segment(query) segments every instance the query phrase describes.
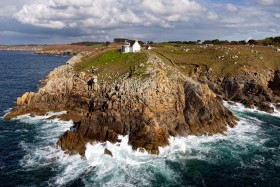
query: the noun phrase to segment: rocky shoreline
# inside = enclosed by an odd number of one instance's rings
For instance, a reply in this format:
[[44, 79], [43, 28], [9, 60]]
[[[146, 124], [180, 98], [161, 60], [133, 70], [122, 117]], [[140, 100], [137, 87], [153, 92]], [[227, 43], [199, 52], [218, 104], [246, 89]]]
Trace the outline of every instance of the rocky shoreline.
[[279, 103], [280, 83], [280, 71], [270, 72], [270, 74], [252, 74], [236, 77], [219, 77], [198, 75], [193, 77], [186, 76], [176, 67], [167, 64], [154, 54], [148, 54], [148, 61], [144, 64], [147, 77], [132, 77], [128, 75], [119, 77], [110, 82], [101, 81], [97, 75], [87, 72], [75, 73], [74, 65], [82, 60], [83, 54], [78, 54], [72, 58], [64, 65], [55, 69], [42, 81], [40, 89], [37, 93], [29, 92], [17, 99], [17, 104], [5, 118], [10, 119], [25, 114], [37, 115], [52, 111], [67, 111], [67, 114], [58, 117], [65, 120], [72, 119], [75, 125], [58, 139], [58, 145], [68, 153], [84, 155], [86, 142], [103, 141], [118, 142], [118, 135], [129, 135], [129, 144], [135, 149], [143, 149], [152, 154], [158, 154], [159, 147], [168, 145], [169, 136], [212, 135], [217, 133], [224, 134], [228, 127], [234, 127], [238, 120], [228, 109], [223, 106], [223, 100], [239, 102], [248, 107], [256, 106], [260, 109], [269, 112], [274, 112], [269, 103]]

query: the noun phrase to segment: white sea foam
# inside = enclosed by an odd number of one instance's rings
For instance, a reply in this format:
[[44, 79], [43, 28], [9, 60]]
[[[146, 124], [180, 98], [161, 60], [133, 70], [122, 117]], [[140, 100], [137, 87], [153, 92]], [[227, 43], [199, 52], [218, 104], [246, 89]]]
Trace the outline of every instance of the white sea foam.
[[243, 104], [239, 103], [229, 104], [228, 102], [224, 101], [224, 105], [231, 110], [241, 112], [245, 112], [258, 113], [263, 115], [272, 116], [279, 118], [280, 118], [280, 111], [278, 110], [277, 109], [275, 105], [271, 104], [269, 105], [274, 108], [274, 112], [273, 113], [269, 113], [262, 111], [258, 110], [256, 107], [250, 108], [245, 107]]
[[[273, 116], [280, 117], [280, 111], [276, 106], [276, 105], [272, 104], [271, 103], [271, 107], [275, 108], [274, 109], [274, 113], [275, 115]], [[279, 104], [280, 106], [280, 103], [277, 103], [278, 106]]]
[[49, 112], [45, 114], [47, 115], [37, 116], [31, 117], [30, 114], [27, 114], [19, 116], [12, 120], [20, 120], [22, 122], [30, 124], [34, 124], [42, 122], [42, 120], [45, 120], [44, 122], [50, 121], [49, 122], [55, 121], [54, 122], [60, 121], [56, 119], [50, 120], [46, 120], [48, 119], [53, 116], [57, 116], [60, 115], [65, 114], [68, 112], [66, 111], [62, 111], [60, 112]]
[[[37, 131], [35, 143], [20, 142], [20, 147], [27, 153], [21, 161], [21, 165], [27, 170], [49, 166], [54, 167], [57, 172], [56, 176], [49, 179], [49, 185], [61, 186], [72, 182], [80, 177], [86, 186], [150, 186], [155, 179], [159, 176], [163, 177], [165, 181], [170, 182], [175, 185], [180, 181], [176, 171], [169, 166], [168, 162], [180, 163], [181, 166], [188, 160], [200, 160], [215, 164], [227, 159], [236, 159], [240, 163], [241, 167], [248, 167], [245, 162], [241, 158], [243, 154], [246, 154], [256, 147], [262, 147], [267, 140], [259, 137], [262, 121], [253, 117], [240, 118], [238, 125], [234, 128], [229, 128], [226, 136], [222, 135], [207, 136], [171, 137], [169, 140], [170, 145], [165, 147], [160, 148], [160, 155], [151, 155], [146, 152], [135, 151], [128, 143], [128, 136], [119, 136], [122, 142], [113, 144], [109, 142], [103, 143], [96, 142], [91, 144], [89, 142], [86, 146], [85, 158], [75, 155], [70, 156], [65, 153], [54, 145], [57, 141], [59, 136], [72, 126], [72, 122], [64, 122], [57, 120], [46, 120], [47, 116], [39, 116], [32, 118], [28, 115], [17, 118], [23, 122], [36, 125], [36, 131]], [[113, 156], [103, 154], [106, 148], [112, 152]], [[259, 157], [255, 157], [261, 165], [263, 162], [263, 158]]]
[[1, 117], [0, 118], [3, 119], [12, 109], [13, 108], [9, 108], [4, 111], [4, 115]]

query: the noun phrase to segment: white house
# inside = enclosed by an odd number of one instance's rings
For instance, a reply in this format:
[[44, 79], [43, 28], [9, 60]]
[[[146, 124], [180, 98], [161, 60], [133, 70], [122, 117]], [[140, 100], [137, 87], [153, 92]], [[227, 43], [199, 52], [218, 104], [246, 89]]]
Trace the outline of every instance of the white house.
[[125, 41], [125, 42], [122, 47], [121, 51], [122, 53], [135, 52], [140, 52], [141, 48], [141, 47], [138, 41], [136, 40], [132, 41]]

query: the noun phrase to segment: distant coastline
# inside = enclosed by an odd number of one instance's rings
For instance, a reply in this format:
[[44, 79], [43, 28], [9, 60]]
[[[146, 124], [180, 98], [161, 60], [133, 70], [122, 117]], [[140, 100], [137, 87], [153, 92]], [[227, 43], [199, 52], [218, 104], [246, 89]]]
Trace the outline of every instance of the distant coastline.
[[9, 51], [37, 51], [41, 50], [46, 46], [30, 45], [11, 45], [7, 46], [0, 46], [0, 50]]
[[0, 51], [32, 51], [36, 54], [53, 55], [75, 55], [81, 52], [91, 51], [95, 50], [94, 49], [90, 47], [77, 45], [62, 44], [60, 45], [0, 45]]

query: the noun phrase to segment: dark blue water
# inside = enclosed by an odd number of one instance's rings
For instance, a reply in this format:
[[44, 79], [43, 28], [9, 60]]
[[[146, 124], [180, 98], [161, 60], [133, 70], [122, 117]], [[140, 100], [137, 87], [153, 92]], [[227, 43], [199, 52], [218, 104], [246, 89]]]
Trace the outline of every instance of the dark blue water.
[[[35, 91], [37, 90], [41, 80], [53, 69], [65, 63], [70, 57], [56, 56], [50, 56], [36, 55], [31, 52], [7, 51], [0, 51], [0, 116], [4, 115], [6, 110], [14, 106], [17, 98], [27, 91]], [[47, 176], [43, 176], [42, 173], [30, 173], [23, 170], [19, 162], [24, 157], [25, 153], [19, 145], [21, 141], [25, 140], [30, 141], [34, 141], [33, 137], [36, 133], [34, 131], [34, 127], [19, 121], [9, 121], [0, 119], [0, 174], [0, 186], [13, 186], [22, 185], [26, 186], [34, 184], [34, 185], [38, 184], [38, 181], [44, 181], [44, 178], [48, 178]], [[20, 130], [24, 128], [24, 132]]]
[[[104, 154], [104, 147], [101, 143], [88, 144], [86, 154], [86, 160], [77, 155], [68, 156], [55, 146], [59, 136], [73, 124], [56, 120], [47, 120], [48, 116], [38, 116], [34, 118], [23, 116], [15, 120], [7, 121], [0, 118], [0, 186], [265, 186], [280, 186], [280, 112], [271, 115], [252, 110], [246, 109], [240, 105], [234, 106], [226, 105], [241, 119], [237, 127], [228, 130], [227, 136], [217, 135], [209, 137], [170, 138], [170, 146], [161, 149], [161, 154], [157, 156], [133, 151], [127, 143], [128, 137], [123, 137], [120, 145], [107, 143], [106, 147], [112, 151], [113, 157]], [[6, 52], [0, 51], [0, 112], [2, 116], [5, 110], [13, 106], [17, 97], [28, 91], [36, 91], [40, 80], [51, 70], [67, 61], [68, 57], [40, 56], [28, 52]]]

